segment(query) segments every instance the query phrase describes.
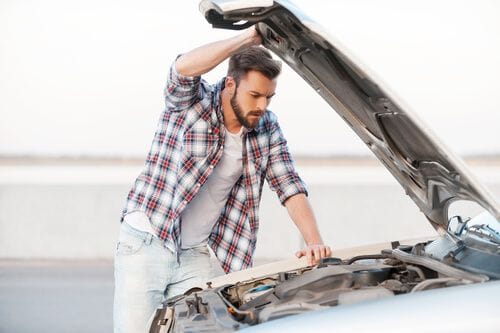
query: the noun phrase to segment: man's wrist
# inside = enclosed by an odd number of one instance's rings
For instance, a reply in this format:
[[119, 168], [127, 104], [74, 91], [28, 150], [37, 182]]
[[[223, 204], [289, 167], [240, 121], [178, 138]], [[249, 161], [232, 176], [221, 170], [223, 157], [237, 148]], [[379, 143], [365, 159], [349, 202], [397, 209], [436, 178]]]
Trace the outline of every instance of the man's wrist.
[[309, 241], [305, 241], [305, 242], [307, 246], [324, 245], [324, 241], [323, 243], [322, 239], [316, 239]]

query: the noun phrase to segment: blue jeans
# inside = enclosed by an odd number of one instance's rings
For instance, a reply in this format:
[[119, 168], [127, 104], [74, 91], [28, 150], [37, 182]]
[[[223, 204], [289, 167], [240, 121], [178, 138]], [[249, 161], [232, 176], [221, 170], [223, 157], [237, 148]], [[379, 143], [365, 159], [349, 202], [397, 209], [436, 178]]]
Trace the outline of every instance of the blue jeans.
[[178, 264], [175, 254], [166, 248], [161, 240], [148, 233], [135, 229], [128, 224], [124, 222], [121, 223], [115, 259], [115, 287], [113, 317], [114, 325], [114, 332], [124, 333], [128, 332], [137, 333], [149, 331], [149, 323], [156, 310], [166, 299], [181, 294], [194, 286], [206, 287], [205, 283], [211, 278], [211, 267], [210, 256], [207, 245], [181, 251]]

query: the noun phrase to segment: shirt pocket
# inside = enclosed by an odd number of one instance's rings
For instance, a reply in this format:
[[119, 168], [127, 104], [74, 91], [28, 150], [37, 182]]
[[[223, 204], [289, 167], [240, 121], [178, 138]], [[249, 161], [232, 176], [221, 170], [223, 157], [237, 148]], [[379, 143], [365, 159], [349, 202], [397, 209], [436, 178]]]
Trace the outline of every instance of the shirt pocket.
[[262, 158], [258, 158], [254, 159], [248, 159], [248, 172], [249, 182], [251, 185], [251, 190], [252, 196], [256, 199], [260, 197], [260, 193], [261, 184], [263, 180], [263, 173], [265, 169], [262, 165]]
[[252, 165], [256, 175], [259, 176], [264, 172], [265, 172], [267, 166], [266, 166], [269, 157], [266, 155], [267, 156], [262, 156], [255, 158], [250, 158], [248, 163]]
[[186, 156], [190, 156], [194, 158], [203, 158], [209, 156], [210, 153], [214, 151], [218, 141], [218, 135], [216, 134], [217, 130], [214, 130], [210, 124], [203, 119], [199, 119], [188, 129], [185, 131], [183, 141], [184, 147], [183, 152]]
[[263, 145], [259, 144], [259, 141], [251, 141], [251, 143], [247, 145], [247, 151], [249, 163], [253, 165], [257, 173], [261, 173], [265, 169], [267, 161], [269, 157], [269, 149], [267, 145]]

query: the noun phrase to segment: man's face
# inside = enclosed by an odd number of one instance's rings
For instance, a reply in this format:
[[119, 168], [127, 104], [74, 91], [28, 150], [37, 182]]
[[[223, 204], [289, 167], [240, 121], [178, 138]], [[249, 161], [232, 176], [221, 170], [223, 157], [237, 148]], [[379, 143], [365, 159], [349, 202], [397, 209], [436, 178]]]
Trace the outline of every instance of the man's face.
[[276, 87], [276, 79], [270, 80], [261, 73], [256, 71], [249, 71], [240, 81], [230, 101], [232, 107], [235, 113], [237, 119], [241, 125], [249, 129], [255, 128], [270, 102], [271, 98], [274, 96]]

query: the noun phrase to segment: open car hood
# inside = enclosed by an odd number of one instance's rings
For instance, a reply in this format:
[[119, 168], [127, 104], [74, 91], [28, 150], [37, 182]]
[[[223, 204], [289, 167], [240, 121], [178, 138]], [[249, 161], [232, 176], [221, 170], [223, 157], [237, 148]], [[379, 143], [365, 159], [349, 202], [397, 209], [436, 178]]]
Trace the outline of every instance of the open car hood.
[[469, 200], [478, 203], [500, 221], [500, 208], [493, 198], [469, 173], [463, 162], [441, 144], [430, 131], [382, 82], [350, 54], [346, 48], [324, 30], [320, 25], [304, 15], [296, 6], [289, 2], [280, 0], [272, 1], [266, 0], [243, 1], [203, 0], [200, 4], [200, 10], [205, 17], [214, 27], [239, 30], [257, 23], [257, 28], [263, 38], [263, 45], [281, 58], [315, 89], [348, 124], [399, 182], [438, 232], [442, 234], [446, 231], [448, 222], [448, 206], [457, 199]]

